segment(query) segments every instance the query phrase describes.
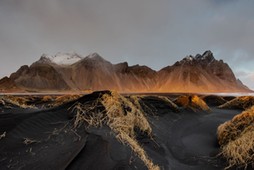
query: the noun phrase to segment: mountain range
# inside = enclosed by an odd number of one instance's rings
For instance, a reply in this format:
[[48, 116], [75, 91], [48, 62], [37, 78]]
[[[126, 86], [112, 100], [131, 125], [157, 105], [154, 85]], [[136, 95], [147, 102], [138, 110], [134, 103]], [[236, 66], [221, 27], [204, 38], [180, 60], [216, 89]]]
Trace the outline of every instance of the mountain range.
[[114, 90], [122, 92], [248, 92], [252, 91], [238, 80], [235, 76], [228, 64], [221, 60], [216, 60], [211, 51], [205, 51], [202, 55], [198, 54], [195, 57], [190, 55], [170, 66], [165, 67], [158, 71], [156, 71], [146, 66], [135, 65], [129, 66], [127, 62], [113, 64], [103, 58], [97, 53], [93, 53], [86, 57], [83, 57], [75, 53], [59, 53], [53, 56], [43, 54], [40, 59], [29, 66], [27, 65], [22, 66], [15, 72], [10, 75], [10, 77], [5, 77], [0, 80], [0, 88], [1, 92], [80, 92], [102, 90]]

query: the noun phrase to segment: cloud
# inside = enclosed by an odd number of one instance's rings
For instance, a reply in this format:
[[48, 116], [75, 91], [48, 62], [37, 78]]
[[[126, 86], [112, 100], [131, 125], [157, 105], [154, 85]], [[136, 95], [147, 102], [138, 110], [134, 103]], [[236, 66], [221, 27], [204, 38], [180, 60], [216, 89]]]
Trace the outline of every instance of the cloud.
[[248, 86], [250, 89], [254, 90], [254, 83], [253, 85], [254, 79], [254, 72], [238, 71], [237, 73], [236, 71], [236, 75], [239, 79], [240, 78], [241, 81], [245, 83], [244, 84]]
[[230, 65], [234, 71], [245, 69], [250, 72], [253, 72], [254, 52], [253, 46], [254, 42], [254, 13], [253, 9], [254, 5], [254, 1], [242, 0], [243, 1], [231, 0], [195, 0], [191, 1], [181, 0], [93, 0], [74, 0], [70, 1], [62, 0], [0, 0], [0, 39], [1, 77], [14, 71], [21, 65], [26, 64], [30, 64], [39, 58], [42, 53], [54, 54], [58, 52], [68, 52], [73, 51], [86, 55], [92, 52], [97, 52], [107, 59], [114, 63], [123, 61], [127, 61], [131, 64], [145, 64], [155, 69], [159, 69], [165, 66], [170, 65], [189, 54], [203, 53], [206, 50], [212, 50], [218, 59], [222, 59]]

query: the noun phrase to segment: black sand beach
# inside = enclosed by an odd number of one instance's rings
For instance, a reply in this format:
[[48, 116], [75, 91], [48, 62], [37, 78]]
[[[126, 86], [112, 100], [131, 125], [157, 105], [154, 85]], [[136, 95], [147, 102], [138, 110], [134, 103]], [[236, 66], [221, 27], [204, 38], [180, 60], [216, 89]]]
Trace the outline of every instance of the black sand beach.
[[[111, 130], [108, 126], [104, 124], [100, 127], [89, 126], [85, 123], [75, 128], [72, 121], [75, 116], [75, 112], [72, 108], [77, 102], [90, 105], [104, 94], [109, 92], [96, 92], [58, 106], [52, 107], [39, 107], [43, 105], [38, 104], [38, 97], [34, 104], [37, 108], [21, 108], [15, 105], [11, 105], [7, 108], [4, 104], [1, 105], [0, 122], [0, 170], [11, 169], [66, 169], [70, 170], [83, 169], [102, 169], [106, 170], [117, 169], [148, 169], [140, 158], [135, 154], [129, 145], [121, 142], [116, 138], [116, 133]], [[225, 168], [226, 164], [225, 160], [217, 156], [219, 152], [219, 147], [216, 136], [217, 127], [222, 123], [230, 119], [237, 114], [241, 113], [242, 110], [230, 109], [220, 109], [217, 107], [223, 101], [214, 102], [213, 98], [205, 100], [210, 107], [210, 111], [197, 110], [196, 112], [188, 108], [180, 107], [174, 109], [169, 103], [155, 95], [149, 95], [140, 97], [140, 104], [152, 129], [152, 137], [140, 131], [140, 129], [135, 129], [135, 135], [137, 140], [154, 164], [158, 165], [160, 169], [183, 170], [212, 170]], [[92, 109], [99, 112], [105, 110], [99, 102], [98, 105]], [[169, 100], [173, 102], [177, 95], [167, 95]], [[225, 97], [225, 101], [229, 98]], [[124, 107], [128, 112], [128, 108]]]

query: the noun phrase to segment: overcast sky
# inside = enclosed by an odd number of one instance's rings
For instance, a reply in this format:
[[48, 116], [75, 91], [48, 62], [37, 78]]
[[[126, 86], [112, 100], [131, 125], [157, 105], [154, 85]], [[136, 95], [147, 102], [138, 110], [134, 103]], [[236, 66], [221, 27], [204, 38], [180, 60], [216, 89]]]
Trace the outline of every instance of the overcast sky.
[[29, 65], [40, 58], [43, 53], [54, 55], [58, 52], [76, 52], [81, 55], [85, 56], [93, 52], [97, 52], [106, 59], [114, 63], [126, 61], [131, 65], [136, 64], [147, 65], [156, 70], [172, 64], [190, 54], [194, 55], [198, 53], [202, 53], [206, 50], [211, 50], [214, 54], [215, 58], [222, 59], [229, 64], [235, 73], [245, 84], [254, 89], [254, 0], [70, 0], [0, 0], [0, 78], [17, 70], [20, 66], [25, 64]]

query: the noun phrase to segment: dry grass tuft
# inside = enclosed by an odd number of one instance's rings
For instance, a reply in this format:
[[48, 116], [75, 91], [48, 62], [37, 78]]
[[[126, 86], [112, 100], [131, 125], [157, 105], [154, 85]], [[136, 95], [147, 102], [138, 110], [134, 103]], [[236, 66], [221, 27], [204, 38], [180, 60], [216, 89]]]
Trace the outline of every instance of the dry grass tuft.
[[42, 102], [50, 102], [54, 100], [52, 96], [46, 96], [48, 95], [44, 96], [43, 96], [42, 100], [41, 98]]
[[143, 112], [138, 108], [140, 105], [136, 103], [136, 105], [131, 102], [131, 101], [115, 92], [111, 92], [111, 95], [105, 93], [102, 97], [102, 101], [101, 101], [104, 106], [106, 110], [106, 114], [108, 119], [107, 124], [117, 135], [117, 139], [123, 143], [129, 145], [132, 149], [140, 158], [150, 170], [156, 170], [160, 168], [156, 165], [155, 166], [151, 160], [150, 160], [145, 151], [136, 140], [134, 128], [138, 128], [143, 132], [147, 133], [148, 135], [152, 135], [152, 130], [148, 121], [145, 116]]
[[233, 141], [231, 141], [226, 145], [222, 147], [222, 155], [228, 160], [229, 166], [224, 169], [228, 169], [235, 166], [247, 168], [249, 165], [253, 164], [254, 156], [254, 128], [243, 133], [240, 137]]
[[28, 105], [28, 103], [27, 105], [28, 99], [24, 97], [20, 97], [8, 95], [9, 96], [3, 96], [2, 99], [4, 102], [4, 104], [9, 103], [13, 105], [18, 106], [18, 107], [26, 109], [27, 108], [36, 108], [36, 107], [32, 105]]
[[217, 132], [218, 141], [221, 146], [222, 152], [221, 150], [221, 155], [227, 159], [229, 164], [229, 165], [226, 169], [236, 166], [237, 167], [245, 167], [245, 169], [248, 165], [253, 164], [254, 156], [254, 105], [253, 107], [245, 111], [240, 114], [235, 116], [232, 120], [226, 122], [218, 127]]
[[239, 136], [244, 130], [246, 128], [253, 125], [254, 121], [254, 107], [253, 107], [248, 110], [245, 111], [238, 115], [237, 115], [231, 120], [224, 123], [219, 126], [217, 131], [218, 135], [218, 140], [220, 145], [224, 145], [226, 144], [230, 141], [234, 140], [239, 137]]
[[0, 105], [5, 106], [6, 105], [4, 100], [1, 98], [0, 99]]
[[23, 144], [24, 142], [25, 145], [29, 145], [34, 143], [38, 143], [39, 141], [28, 138], [24, 138]]
[[66, 103], [77, 99], [81, 97], [83, 95], [62, 95], [64, 96], [59, 96], [54, 99], [51, 100], [55, 101], [53, 103], [48, 106], [50, 107], [54, 107], [59, 106]]
[[242, 97], [238, 97], [225, 103], [225, 104], [219, 106], [219, 108], [223, 108], [236, 109], [244, 109], [244, 110], [249, 108], [253, 106], [254, 104], [254, 97], [252, 96], [240, 96]]
[[74, 100], [82, 96], [83, 95], [62, 95], [64, 96], [60, 96], [56, 98], [56, 102], [58, 103], [62, 103], [65, 102], [63, 103]]
[[175, 101], [176, 104], [182, 107], [191, 109], [192, 110], [195, 112], [200, 111], [198, 110], [206, 111], [210, 111], [210, 109], [208, 105], [199, 97], [196, 95], [185, 96], [187, 95], [183, 96], [179, 96]]
[[176, 98], [175, 103], [180, 106], [183, 107], [188, 107], [189, 104], [191, 100], [190, 97], [192, 96], [178, 96], [180, 97]]
[[110, 96], [109, 94], [104, 94], [102, 97], [102, 101], [101, 101], [106, 110], [106, 114], [109, 120], [108, 121], [108, 125], [113, 128], [111, 129], [113, 130], [117, 129], [120, 132], [124, 132], [132, 137], [136, 136], [135, 135], [134, 129], [135, 127], [139, 128], [142, 132], [146, 132], [149, 135], [151, 135], [152, 130], [149, 123], [144, 115], [137, 106], [134, 105], [131, 101], [115, 92], [112, 92]]
[[130, 101], [142, 112], [147, 114], [145, 115], [150, 115], [148, 114], [155, 116], [156, 116], [156, 112], [154, 111], [156, 110], [153, 106], [149, 106], [143, 101], [149, 96], [143, 95], [138, 95], [140, 96], [134, 95], [132, 95], [129, 97]]
[[106, 115], [102, 112], [100, 112], [95, 108], [98, 107], [98, 101], [95, 102], [91, 104], [89, 103], [82, 104], [80, 103], [75, 103], [73, 108], [72, 106], [72, 111], [75, 111], [74, 124], [74, 128], [80, 127], [83, 123], [86, 123], [87, 126], [101, 127], [104, 123], [106, 119]]
[[[111, 92], [110, 94], [105, 94], [93, 104], [89, 103], [83, 105], [79, 103], [72, 108], [76, 111], [76, 115], [74, 118], [74, 127], [77, 127], [84, 123], [84, 122], [90, 126], [99, 127], [103, 125], [107, 125], [116, 135], [116, 138], [121, 142], [130, 146], [131, 149], [137, 154], [147, 167], [150, 170], [160, 170], [159, 166], [153, 164], [153, 163], [149, 158], [145, 151], [140, 145], [136, 139], [136, 134], [135, 129], [138, 128], [142, 132], [146, 134], [151, 137], [152, 133], [152, 129], [145, 115], [139, 102], [139, 98], [136, 96], [131, 96], [128, 98], [121, 95], [115, 92]], [[99, 103], [103, 105], [105, 109], [104, 111], [95, 110]]]
[[158, 98], [162, 100], [167, 103], [170, 107], [170, 108], [176, 112], [179, 112], [179, 110], [178, 106], [166, 97], [164, 96], [155, 96]]
[[136, 109], [139, 109], [141, 111], [143, 111], [143, 109], [140, 103], [140, 102], [142, 98], [142, 97], [136, 95], [133, 95], [129, 96], [130, 101], [138, 108]]
[[2, 132], [4, 133], [0, 135], [0, 140], [6, 137], [6, 132]]

